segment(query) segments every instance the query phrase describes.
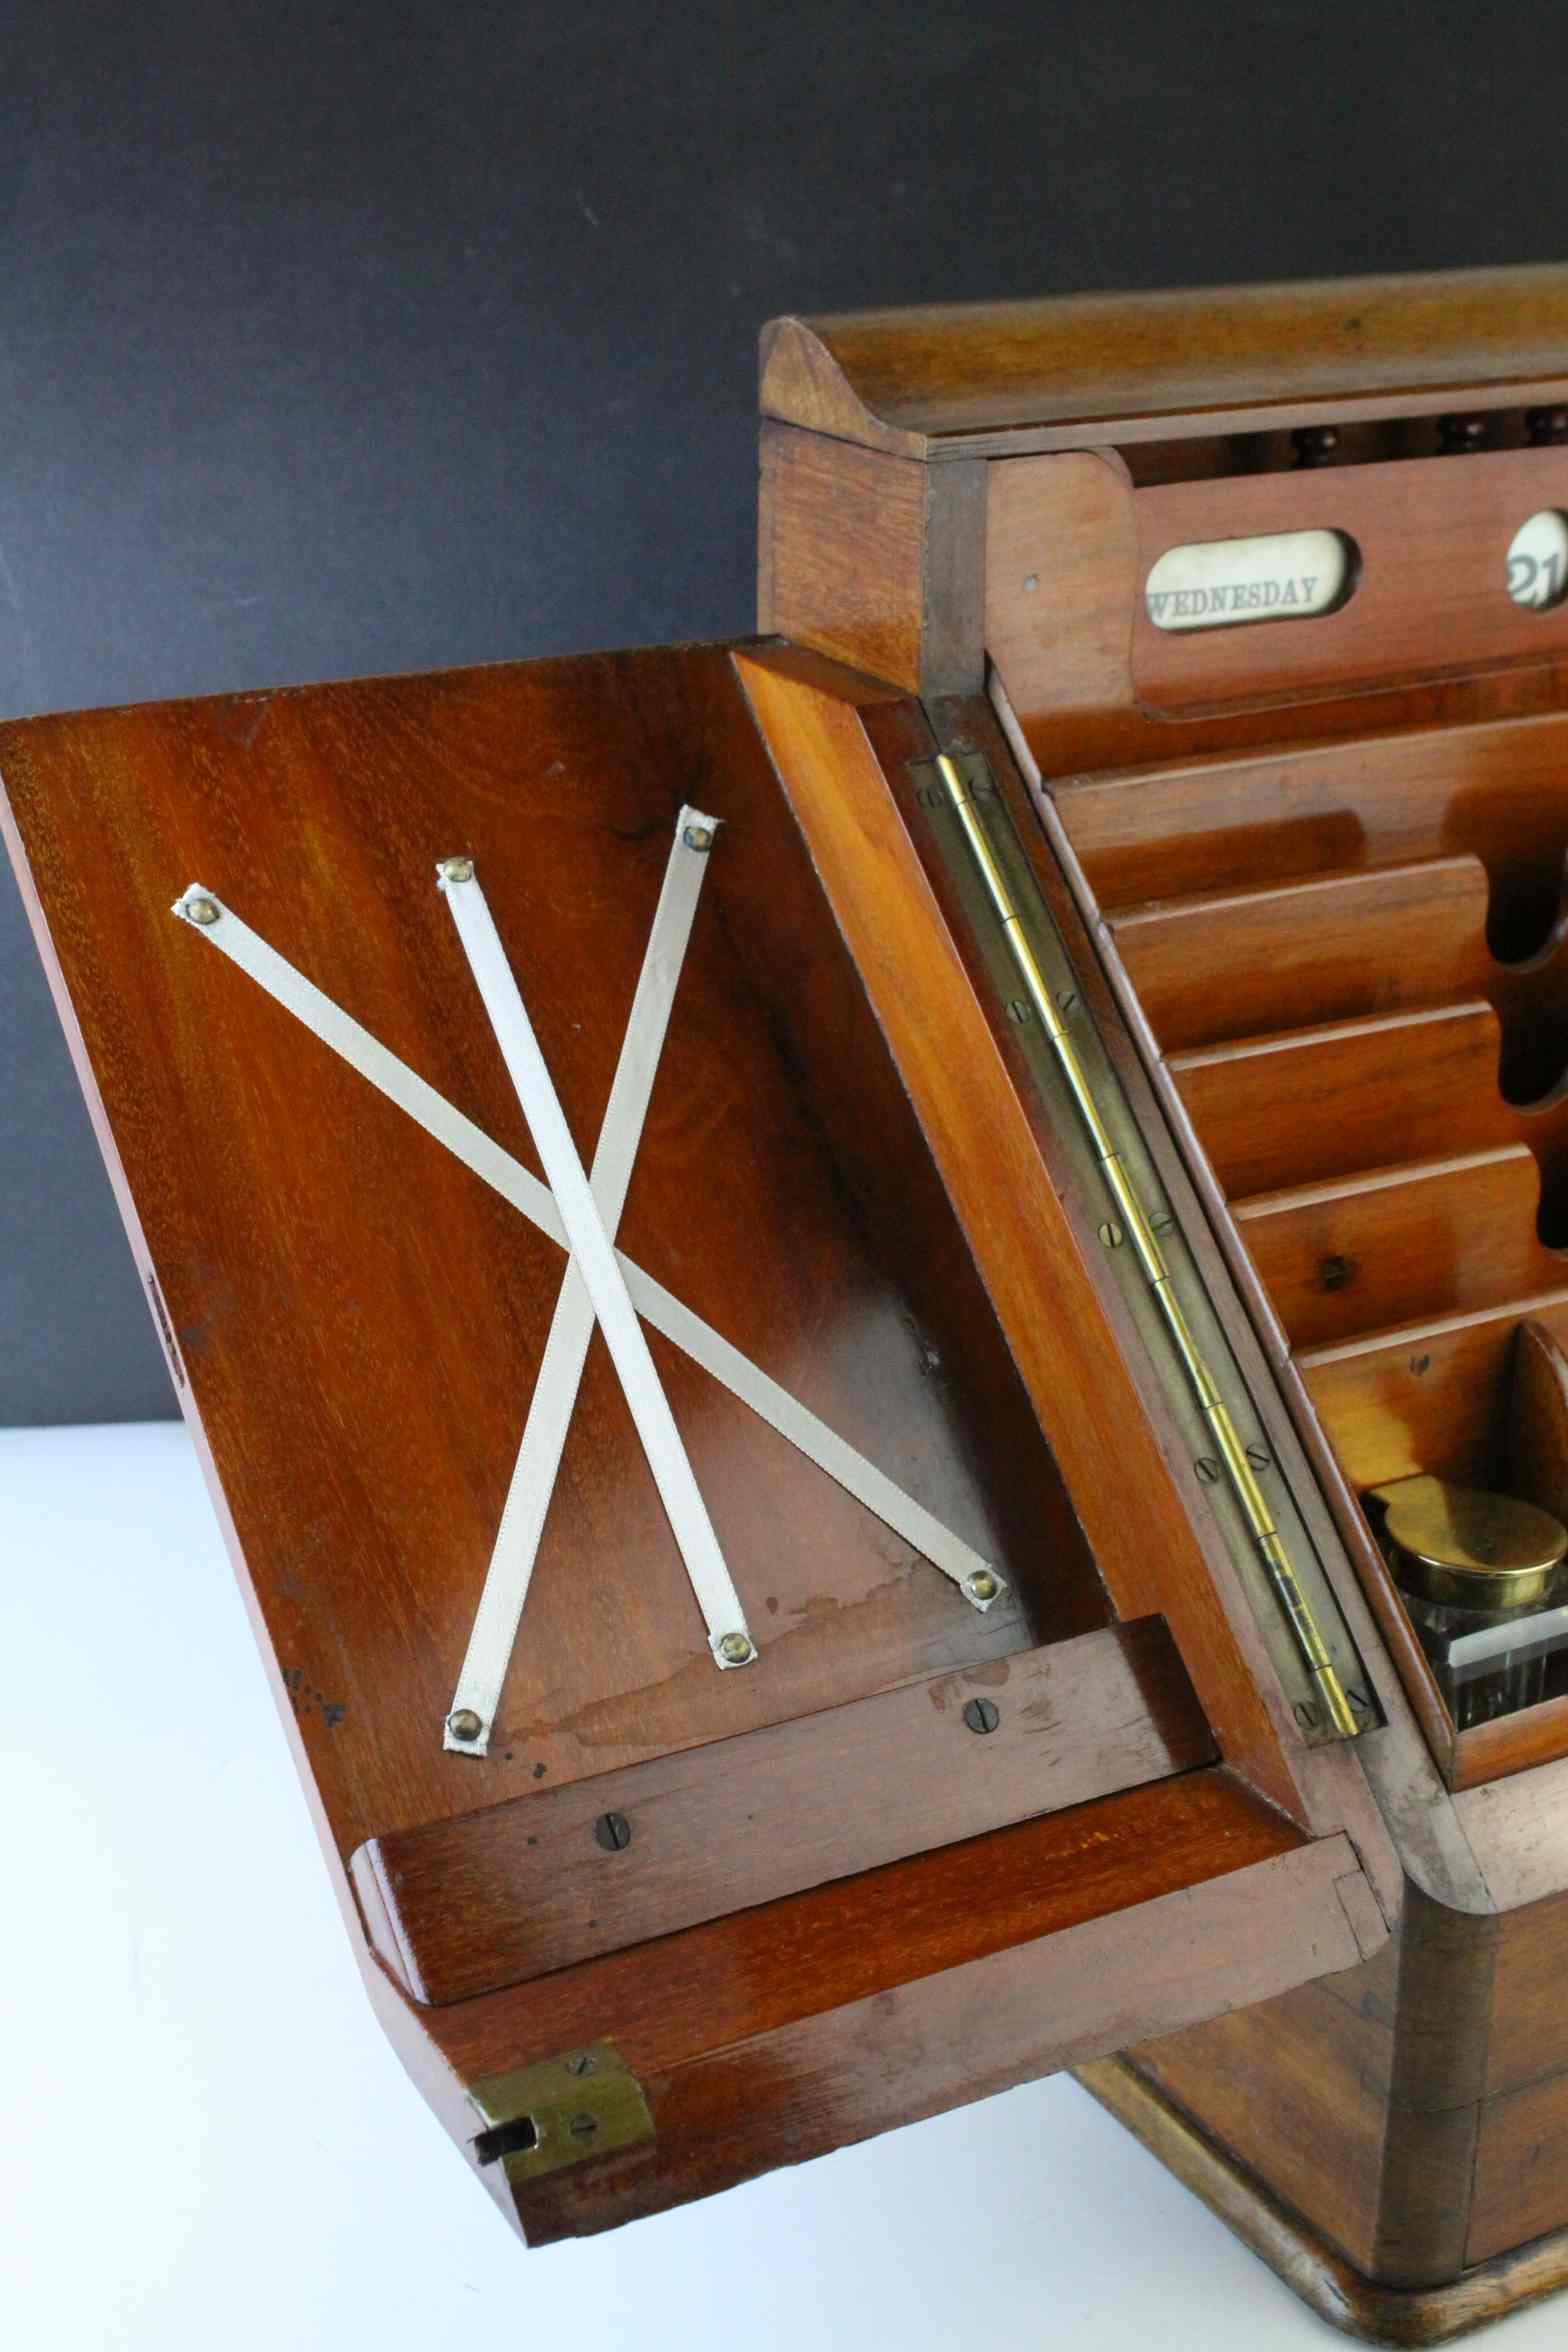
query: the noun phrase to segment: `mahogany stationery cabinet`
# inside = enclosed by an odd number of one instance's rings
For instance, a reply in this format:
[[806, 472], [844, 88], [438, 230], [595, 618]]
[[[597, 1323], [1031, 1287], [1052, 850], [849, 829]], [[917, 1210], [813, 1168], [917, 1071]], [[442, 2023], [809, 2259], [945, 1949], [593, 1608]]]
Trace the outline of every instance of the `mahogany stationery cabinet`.
[[607, 2227], [1066, 2066], [1330, 2319], [1377, 2342], [1434, 2343], [1568, 2280], [1568, 1413], [1568, 271], [1543, 270], [777, 321], [763, 338], [760, 633], [756, 639], [79, 714], [0, 727], [8, 839], [166, 1351], [279, 1695], [367, 1987], [410, 2073], [501, 2210], [531, 2242]]

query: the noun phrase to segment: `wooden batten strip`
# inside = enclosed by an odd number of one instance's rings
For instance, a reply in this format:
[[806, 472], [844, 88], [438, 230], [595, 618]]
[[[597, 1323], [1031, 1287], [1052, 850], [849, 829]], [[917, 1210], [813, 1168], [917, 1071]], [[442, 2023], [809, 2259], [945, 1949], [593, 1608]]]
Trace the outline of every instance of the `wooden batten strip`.
[[1112, 919], [1112, 936], [1158, 1042], [1166, 1050], [1200, 1047], [1288, 1029], [1305, 1020], [1315, 1025], [1440, 1004], [1489, 991], [1486, 984], [1493, 967], [1486, 948], [1487, 878], [1479, 860], [1467, 855], [1370, 870], [1363, 869], [1235, 892], [1207, 893], [1128, 908]]
[[1504, 919], [1520, 901], [1539, 911], [1554, 900], [1568, 834], [1568, 716], [1556, 712], [1454, 727], [1421, 727], [1280, 751], [1251, 752], [1052, 782], [1051, 797], [1100, 906], [1106, 913], [1191, 892], [1218, 892], [1360, 866], [1376, 867], [1468, 851], [1484, 862]]
[[455, 2001], [851, 1874], [1211, 1762], [1215, 1745], [1163, 1620], [1147, 1618], [705, 1747], [374, 1840], [353, 1859], [354, 1877], [388, 1918], [411, 1992], [428, 2003]]
[[1528, 1146], [1517, 1142], [1486, 1150], [1238, 1200], [1232, 1208], [1242, 1240], [1294, 1349], [1312, 1349], [1424, 1318], [1471, 1311], [1559, 1285], [1568, 1279], [1568, 1260], [1537, 1239], [1541, 1174]]
[[1519, 1118], [1497, 1090], [1502, 1028], [1490, 1004], [1478, 1000], [1359, 1021], [1332, 1024], [1169, 1056], [1168, 1068], [1223, 1192], [1234, 1198], [1517, 1140]]

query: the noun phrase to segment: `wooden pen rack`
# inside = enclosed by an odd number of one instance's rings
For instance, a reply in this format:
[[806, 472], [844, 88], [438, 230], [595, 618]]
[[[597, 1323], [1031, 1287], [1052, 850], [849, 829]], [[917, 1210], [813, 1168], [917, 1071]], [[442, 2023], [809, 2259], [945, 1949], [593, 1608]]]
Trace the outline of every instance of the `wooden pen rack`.
[[[1063, 838], [1116, 984], [1271, 1343], [1334, 1462], [1365, 1571], [1389, 1610], [1399, 1605], [1356, 1499], [1372, 1486], [1422, 1470], [1481, 1485], [1508, 1477], [1512, 1385], [1521, 1326], [1568, 1348], [1568, 952], [1561, 898], [1568, 825], [1568, 717], [1553, 715], [1466, 728], [1425, 730], [1155, 771], [1085, 777], [1052, 789]], [[1400, 1643], [1435, 1737], [1460, 1783], [1568, 1748], [1568, 1696], [1474, 1733], [1455, 1734], [1418, 1653]]]

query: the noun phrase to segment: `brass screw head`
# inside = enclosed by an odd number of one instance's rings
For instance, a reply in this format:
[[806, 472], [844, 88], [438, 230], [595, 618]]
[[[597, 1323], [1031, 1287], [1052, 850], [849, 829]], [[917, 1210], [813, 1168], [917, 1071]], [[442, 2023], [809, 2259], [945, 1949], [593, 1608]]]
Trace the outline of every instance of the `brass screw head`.
[[189, 920], [203, 927], [210, 927], [220, 920], [220, 908], [210, 897], [200, 896], [186, 901], [184, 910]]
[[736, 1631], [723, 1636], [718, 1646], [720, 1656], [727, 1665], [738, 1666], [750, 1662], [754, 1655], [754, 1646], [747, 1634]]
[[715, 836], [712, 827], [690, 824], [683, 829], [682, 840], [687, 848], [696, 852], [706, 852], [712, 849]]
[[964, 1589], [972, 1599], [981, 1602], [988, 1602], [995, 1599], [1000, 1588], [997, 1578], [990, 1571], [980, 1570], [971, 1574], [967, 1580]]
[[473, 879], [475, 869], [473, 858], [458, 856], [443, 859], [438, 866], [438, 873], [441, 879], [450, 883], [464, 883]]
[[459, 1709], [448, 1717], [448, 1728], [453, 1737], [461, 1741], [472, 1742], [479, 1738], [484, 1728], [482, 1719], [478, 1713], [471, 1709]]

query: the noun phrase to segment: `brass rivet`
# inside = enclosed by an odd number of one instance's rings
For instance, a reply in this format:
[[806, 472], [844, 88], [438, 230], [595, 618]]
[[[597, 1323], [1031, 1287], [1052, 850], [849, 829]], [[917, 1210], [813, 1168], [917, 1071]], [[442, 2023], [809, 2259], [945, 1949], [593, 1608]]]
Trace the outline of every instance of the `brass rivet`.
[[186, 901], [184, 910], [189, 920], [203, 927], [210, 927], [220, 920], [220, 908], [210, 897], [197, 897]]
[[682, 839], [685, 846], [692, 851], [701, 853], [711, 850], [715, 836], [712, 827], [690, 824], [683, 829]]
[[972, 1573], [966, 1582], [964, 1590], [975, 1600], [985, 1602], [995, 1599], [999, 1589], [998, 1580], [990, 1571], [981, 1570]]
[[754, 1654], [754, 1647], [748, 1635], [738, 1631], [724, 1635], [719, 1644], [719, 1654], [725, 1663], [736, 1666], [749, 1662]]
[[476, 1741], [481, 1735], [484, 1728], [481, 1716], [472, 1709], [459, 1709], [448, 1717], [448, 1728], [454, 1738], [467, 1742]]
[[462, 856], [446, 858], [439, 863], [438, 872], [441, 879], [450, 883], [465, 883], [473, 879], [475, 868], [473, 858]]
[[1107, 1221], [1100, 1224], [1098, 1231], [1101, 1242], [1108, 1248], [1114, 1249], [1122, 1246], [1125, 1237], [1122, 1227], [1114, 1221]]

